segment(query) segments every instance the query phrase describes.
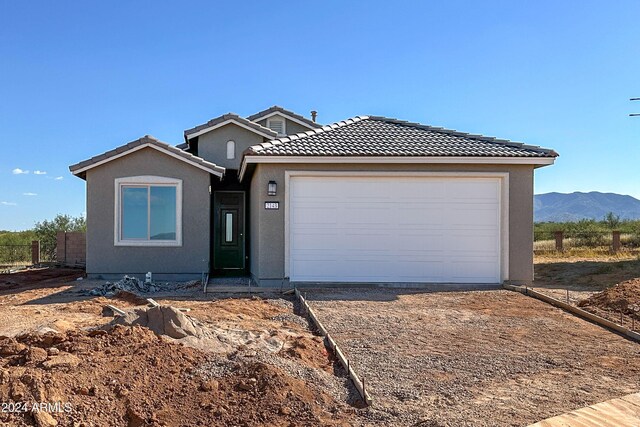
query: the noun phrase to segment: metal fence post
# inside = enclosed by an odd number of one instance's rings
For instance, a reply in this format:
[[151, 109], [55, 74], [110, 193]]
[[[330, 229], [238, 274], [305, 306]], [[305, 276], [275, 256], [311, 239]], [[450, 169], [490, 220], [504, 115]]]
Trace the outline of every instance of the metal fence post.
[[36, 240], [32, 241], [31, 250], [32, 265], [36, 265], [40, 263], [40, 242], [39, 240]]
[[556, 231], [554, 232], [555, 240], [556, 251], [561, 252], [563, 252], [563, 246], [564, 232], [562, 231]]
[[621, 247], [621, 232], [619, 231], [613, 231], [612, 234], [612, 249], [614, 253], [616, 253], [620, 251]]

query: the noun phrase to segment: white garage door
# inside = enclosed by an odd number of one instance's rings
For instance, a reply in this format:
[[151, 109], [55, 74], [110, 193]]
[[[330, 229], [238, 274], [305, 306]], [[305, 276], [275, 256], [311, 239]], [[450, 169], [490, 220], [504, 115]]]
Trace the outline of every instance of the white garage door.
[[446, 283], [500, 283], [500, 178], [474, 178], [386, 176], [325, 176], [319, 177], [291, 176], [289, 186], [289, 272], [291, 281], [334, 282], [423, 282]]

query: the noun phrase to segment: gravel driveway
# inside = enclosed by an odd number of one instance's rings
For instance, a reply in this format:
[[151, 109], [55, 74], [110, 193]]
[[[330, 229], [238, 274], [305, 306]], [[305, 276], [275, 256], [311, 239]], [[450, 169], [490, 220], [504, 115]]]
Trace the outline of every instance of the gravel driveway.
[[365, 378], [375, 406], [359, 412], [364, 425], [422, 426], [523, 426], [554, 415], [640, 390], [640, 345], [532, 298], [508, 291], [445, 292], [429, 293], [406, 290], [382, 289], [351, 289], [347, 290], [308, 290], [307, 297], [323, 323], [345, 351], [358, 373]]

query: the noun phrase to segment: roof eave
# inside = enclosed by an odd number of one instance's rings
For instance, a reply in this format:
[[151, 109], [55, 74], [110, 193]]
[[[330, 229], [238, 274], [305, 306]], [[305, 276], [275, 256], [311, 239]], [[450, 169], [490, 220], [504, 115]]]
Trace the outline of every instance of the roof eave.
[[276, 155], [272, 156], [255, 154], [248, 150], [244, 151], [239, 176], [240, 180], [242, 180], [248, 164], [268, 163], [279, 164], [301, 163], [314, 164], [330, 164], [338, 162], [344, 164], [479, 164], [502, 165], [531, 165], [536, 168], [554, 164], [556, 157], [540, 156], [523, 156], [519, 157], [495, 156], [490, 157], [486, 156], [311, 156]]
[[222, 178], [227, 169], [212, 163], [178, 148], [146, 136], [89, 159], [70, 166], [69, 169], [72, 174], [86, 180], [86, 171], [130, 154], [145, 148], [151, 148], [212, 174]]
[[320, 128], [322, 125], [292, 111], [285, 109], [282, 107], [275, 105], [245, 118], [253, 122], [261, 120], [275, 114], [279, 114], [289, 119], [302, 125], [306, 126], [310, 129]]
[[186, 142], [196, 137], [212, 131], [216, 129], [230, 124], [234, 124], [269, 139], [277, 138], [277, 132], [241, 117], [233, 113], [229, 113], [210, 120], [206, 123], [184, 131], [184, 137]]

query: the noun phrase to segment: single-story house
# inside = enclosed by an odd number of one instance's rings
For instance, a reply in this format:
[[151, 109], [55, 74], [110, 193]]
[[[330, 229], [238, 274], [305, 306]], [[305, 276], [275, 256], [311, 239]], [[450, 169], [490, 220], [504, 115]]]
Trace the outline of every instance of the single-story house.
[[214, 276], [250, 276], [257, 286], [279, 286], [299, 283], [427, 283], [530, 284], [533, 277], [533, 184], [535, 168], [553, 164], [557, 154], [551, 149], [377, 116], [359, 116], [325, 126], [295, 113], [275, 106], [248, 117], [228, 113], [184, 132], [184, 143], [173, 147], [148, 135], [70, 167], [71, 173], [87, 181], [87, 275], [108, 278], [125, 274], [142, 275], [152, 271], [154, 278], [175, 279], [199, 278], [205, 273]]

